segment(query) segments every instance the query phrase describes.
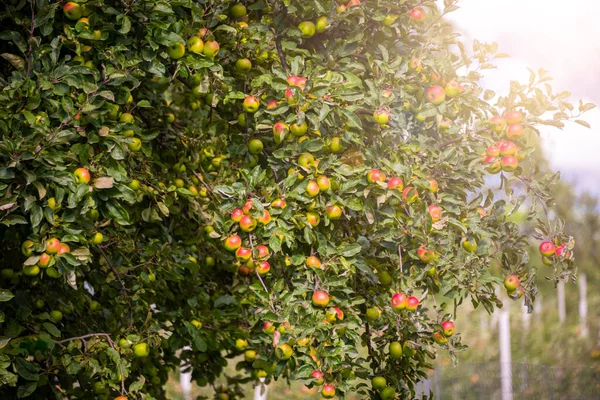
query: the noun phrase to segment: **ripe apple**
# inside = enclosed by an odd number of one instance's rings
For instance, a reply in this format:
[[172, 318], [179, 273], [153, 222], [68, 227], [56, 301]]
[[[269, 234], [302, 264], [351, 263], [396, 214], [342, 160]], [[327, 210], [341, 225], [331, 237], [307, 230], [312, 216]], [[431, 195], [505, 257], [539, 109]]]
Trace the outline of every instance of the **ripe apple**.
[[322, 266], [321, 261], [315, 256], [308, 256], [306, 260], [306, 266], [312, 268], [321, 268]]
[[417, 254], [418, 257], [422, 262], [427, 263], [433, 261], [434, 257], [434, 253], [432, 250], [426, 249], [424, 245], [423, 245], [418, 249]]
[[247, 199], [245, 204], [242, 208], [242, 210], [244, 214], [248, 214], [252, 208], [253, 206], [251, 199]]
[[427, 210], [431, 218], [432, 222], [436, 222], [440, 220], [442, 215], [442, 208], [436, 205], [430, 205]]
[[336, 220], [340, 219], [343, 211], [341, 207], [338, 205], [334, 204], [332, 205], [327, 205], [326, 208], [326, 213], [327, 217], [331, 220]]
[[306, 218], [307, 222], [313, 227], [314, 227], [318, 226], [320, 222], [320, 218], [319, 214], [313, 211], [309, 211], [308, 213], [307, 211]]
[[321, 394], [323, 398], [331, 398], [335, 397], [336, 391], [335, 386], [334, 386], [331, 384], [327, 384], [325, 385], [324, 385], [321, 391]]
[[242, 240], [240, 236], [236, 234], [234, 234], [225, 239], [224, 244], [225, 249], [232, 252], [237, 250], [241, 246], [242, 242]]
[[507, 134], [507, 138], [511, 140], [517, 140], [522, 137], [523, 133], [524, 133], [524, 129], [523, 125], [519, 124], [512, 124], [508, 126]]
[[306, 122], [303, 122], [300, 124], [295, 123], [290, 126], [290, 130], [293, 135], [297, 137], [303, 136], [307, 131], [308, 127]]
[[455, 331], [455, 326], [453, 322], [451, 321], [446, 321], [441, 324], [443, 331], [444, 335], [447, 337], [449, 337], [453, 335]]
[[371, 170], [367, 173], [367, 181], [370, 183], [380, 182], [384, 182], [386, 180], [386, 176], [385, 173], [379, 170], [375, 169]]
[[326, 319], [329, 323], [333, 323], [337, 321], [342, 321], [344, 318], [344, 314], [342, 310], [336, 307], [335, 308], [329, 309], [326, 313]]
[[190, 51], [196, 54], [202, 54], [202, 52], [204, 48], [204, 42], [200, 37], [196, 36], [191, 36], [188, 40], [187, 44]]
[[45, 268], [48, 267], [52, 259], [52, 258], [49, 254], [45, 253], [42, 253], [38, 261], [37, 266], [41, 268]]
[[500, 172], [502, 168], [501, 162], [494, 157], [486, 157], [484, 160], [485, 167], [486, 171], [492, 174], [496, 174]]
[[326, 16], [322, 16], [318, 18], [316, 22], [316, 33], [323, 33], [329, 28], [329, 24], [328, 20]]
[[238, 3], [231, 6], [230, 11], [230, 16], [235, 19], [239, 18], [244, 17], [247, 13], [246, 7], [242, 4]]
[[347, 6], [348, 8], [358, 6], [362, 5], [361, 4], [361, 0], [351, 0], [347, 2]]
[[398, 312], [405, 309], [407, 304], [407, 296], [402, 293], [395, 293], [392, 297], [392, 301], [391, 299], [393, 309]]
[[263, 212], [262, 216], [258, 218], [258, 222], [263, 225], [265, 225], [271, 222], [272, 219], [271, 218], [270, 214], [267, 210], [263, 210]]
[[245, 98], [243, 102], [243, 107], [246, 112], [251, 113], [255, 113], [258, 109], [260, 105], [260, 101], [255, 97], [250, 95]]
[[279, 121], [273, 125], [273, 130], [274, 140], [276, 144], [280, 144], [287, 136], [289, 132], [289, 126], [284, 122], [283, 121]]
[[505, 118], [500, 116], [494, 116], [488, 121], [490, 122], [492, 131], [496, 133], [500, 133], [503, 132], [507, 125], [507, 122]]
[[317, 196], [320, 192], [319, 184], [315, 181], [312, 180], [307, 183], [306, 192], [307, 196], [312, 198]]
[[177, 42], [168, 46], [167, 52], [170, 58], [176, 60], [182, 58], [185, 54], [185, 46], [183, 43]]
[[287, 360], [291, 358], [294, 353], [293, 349], [292, 348], [289, 344], [285, 343], [280, 345], [279, 345], [276, 350], [276, 355], [278, 359], [283, 360]]
[[498, 157], [500, 154], [500, 150], [498, 146], [492, 145], [493, 146], [489, 146], [486, 151], [486, 155], [489, 157]]
[[556, 246], [555, 254], [559, 257], [569, 257], [570, 253], [570, 252], [566, 246], [565, 245], [561, 245], [557, 247]]
[[517, 149], [517, 148], [516, 144], [510, 141], [503, 141], [500, 145], [499, 147], [500, 155], [505, 156], [512, 156], [516, 153]]
[[139, 343], [134, 346], [133, 351], [134, 351], [134, 355], [139, 358], [148, 356], [150, 352], [150, 349], [147, 343]]
[[81, 18], [83, 13], [82, 7], [78, 4], [74, 2], [67, 2], [63, 7], [63, 12], [66, 17], [70, 20], [77, 20]]
[[285, 200], [280, 198], [275, 200], [271, 203], [271, 206], [275, 208], [284, 209], [287, 205], [286, 201]]
[[252, 362], [256, 360], [257, 358], [257, 354], [255, 350], [246, 350], [244, 354], [245, 361], [248, 362]]
[[402, 345], [399, 341], [395, 341], [390, 343], [389, 350], [390, 357], [397, 360], [402, 358], [403, 350]]
[[436, 331], [435, 333], [434, 331], [433, 337], [434, 341], [439, 344], [446, 344], [448, 341], [447, 337], [445, 336], [444, 335], [442, 332]]
[[509, 275], [504, 278], [504, 286], [507, 290], [509, 293], [514, 291], [518, 288], [520, 284], [520, 280], [519, 279], [516, 275], [512, 274]]
[[96, 232], [92, 237], [89, 242], [93, 245], [97, 245], [102, 243], [103, 239], [103, 234], [99, 232]]
[[415, 201], [418, 197], [418, 193], [417, 189], [411, 186], [408, 186], [403, 190], [402, 197], [406, 202], [411, 203]]
[[87, 169], [83, 168], [79, 168], [74, 171], [74, 174], [75, 182], [79, 184], [80, 183], [89, 183], [91, 177], [90, 173]]
[[374, 111], [373, 116], [374, 119], [376, 123], [380, 125], [384, 125], [388, 123], [390, 115], [388, 111], [384, 109], [379, 109]]
[[457, 96], [461, 93], [462, 93], [464, 89], [460, 83], [454, 80], [451, 80], [445, 85], [444, 90], [446, 96], [450, 98], [456, 97]]
[[34, 242], [30, 240], [27, 240], [22, 243], [21, 250], [22, 254], [26, 257], [30, 257], [33, 253], [32, 249], [31, 249], [34, 244]]
[[239, 223], [240, 228], [245, 232], [249, 232], [253, 231], [256, 227], [257, 225], [257, 221], [252, 217], [248, 215], [244, 215], [241, 219]]
[[270, 252], [268, 247], [264, 245], [260, 245], [256, 247], [256, 249], [258, 254], [258, 258], [261, 259], [268, 259], [270, 255]]
[[259, 275], [266, 275], [270, 270], [270, 264], [266, 261], [260, 261], [257, 266], [256, 269]]
[[219, 51], [220, 47], [218, 42], [214, 41], [209, 41], [205, 42], [204, 47], [202, 53], [205, 56], [212, 59], [216, 56]]
[[540, 253], [544, 256], [549, 257], [553, 256], [556, 252], [556, 248], [554, 244], [553, 243], [549, 241], [545, 241], [540, 244], [539, 249]]
[[438, 192], [439, 188], [438, 182], [435, 179], [429, 178], [427, 180], [429, 183], [429, 188], [430, 192], [434, 193]]
[[315, 307], [324, 308], [328, 305], [330, 300], [329, 295], [325, 292], [320, 290], [313, 292], [312, 299], [312, 303]]
[[421, 8], [415, 8], [411, 10], [410, 9], [409, 13], [411, 20], [415, 21], [416, 22], [420, 22], [424, 20], [425, 16], [425, 14]]
[[314, 23], [310, 21], [304, 21], [304, 22], [299, 23], [298, 28], [301, 32], [302, 39], [303, 38], [311, 38], [316, 32], [316, 27]]
[[524, 117], [522, 113], [519, 111], [514, 110], [506, 113], [504, 117], [506, 120], [508, 124], [519, 124], [523, 121]]
[[432, 86], [427, 90], [426, 95], [428, 101], [435, 105], [438, 105], [444, 102], [446, 95], [444, 90], [445, 89], [438, 85], [434, 85], [436, 86]]
[[474, 240], [466, 240], [466, 239], [462, 241], [462, 246], [464, 250], [471, 253], [475, 252], [477, 248], [477, 242]]
[[231, 215], [231, 219], [235, 222], [239, 222], [244, 214], [244, 213], [241, 208], [240, 210], [238, 207], [238, 209], [234, 209]]
[[418, 307], [419, 303], [419, 299], [413, 296], [409, 296], [407, 300], [406, 309], [408, 311], [416, 311]]
[[288, 88], [287, 90], [286, 88], [285, 94], [284, 96], [288, 104], [288, 105], [293, 106], [297, 104], [297, 101], [295, 97], [294, 96], [295, 92], [292, 88]]
[[292, 86], [298, 87], [303, 90], [306, 84], [307, 78], [301, 77], [294, 75], [290, 75], [286, 80], [289, 85]]
[[310, 375], [314, 380], [315, 385], [319, 386], [323, 384], [324, 382], [324, 380], [322, 372], [318, 370], [314, 370]]
[[252, 256], [252, 250], [243, 246], [241, 246], [235, 251], [235, 255], [237, 259], [243, 262], [249, 261]]
[[440, 121], [438, 124], [439, 131], [444, 133], [448, 132], [452, 122], [448, 119], [447, 119]]
[[70, 248], [67, 244], [61, 243], [57, 254], [61, 255], [62, 254], [70, 253]]
[[388, 188], [391, 189], [396, 189], [400, 191], [401, 191], [404, 189], [404, 185], [402, 179], [398, 177], [393, 177], [388, 180]]
[[513, 156], [506, 156], [501, 158], [501, 167], [503, 171], [507, 172], [511, 172], [516, 170], [518, 166], [518, 160]]
[[313, 155], [309, 153], [303, 153], [299, 156], [298, 160], [298, 164], [304, 168], [309, 169], [315, 164], [315, 160]]
[[248, 341], [245, 339], [237, 339], [236, 342], [235, 346], [238, 351], [243, 351], [247, 349], [248, 345]]
[[331, 186], [330, 180], [325, 176], [321, 175], [322, 176], [318, 176], [316, 181], [321, 191], [325, 191], [329, 189]]

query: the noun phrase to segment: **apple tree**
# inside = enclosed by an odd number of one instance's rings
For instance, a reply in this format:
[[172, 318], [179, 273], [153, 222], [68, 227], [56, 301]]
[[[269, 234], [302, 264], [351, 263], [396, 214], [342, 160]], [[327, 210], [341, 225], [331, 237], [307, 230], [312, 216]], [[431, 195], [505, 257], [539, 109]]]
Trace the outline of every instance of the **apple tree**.
[[[544, 70], [532, 74], [529, 83], [511, 82], [506, 94], [498, 95], [479, 86], [484, 73], [501, 55], [495, 44], [478, 43], [468, 49], [444, 16], [457, 8], [457, 1], [446, 0], [441, 8], [432, 0], [305, 0], [209, 1], [91, 0], [87, 1], [9, 0], [0, 12], [0, 135], [0, 284], [0, 392], [3, 398], [163, 398], [169, 372], [184, 364], [199, 385], [214, 384], [217, 399], [241, 397], [241, 384], [260, 378], [298, 380], [316, 388], [327, 398], [353, 393], [373, 399], [409, 398], [438, 352], [464, 349], [454, 318], [464, 300], [491, 311], [502, 306], [495, 289], [505, 283], [509, 296], [530, 305], [535, 297], [536, 264], [545, 263], [543, 274], [555, 279], [573, 274], [573, 243], [560, 222], [550, 224], [551, 190], [559, 175], [542, 176], [528, 158], [527, 138], [538, 134], [540, 124], [562, 128], [565, 121], [588, 124], [578, 117], [593, 105], [568, 103], [569, 92], [554, 93]], [[508, 218], [525, 203], [537, 225], [535, 238], [526, 237]], [[542, 259], [528, 261], [526, 250], [531, 239], [541, 244]], [[236, 374], [226, 374], [227, 363], [236, 363]]]

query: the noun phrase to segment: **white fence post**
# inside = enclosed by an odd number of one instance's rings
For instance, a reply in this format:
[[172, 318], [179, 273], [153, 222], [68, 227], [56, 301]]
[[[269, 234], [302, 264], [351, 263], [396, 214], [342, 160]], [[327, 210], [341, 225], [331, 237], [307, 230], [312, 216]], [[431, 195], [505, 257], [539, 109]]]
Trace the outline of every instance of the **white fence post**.
[[[190, 372], [180, 372], [180, 385], [182, 393], [183, 398], [186, 400], [192, 400], [191, 387], [191, 378], [192, 374], [190, 369]], [[188, 345], [183, 349], [185, 350], [189, 350], [191, 349]], [[180, 366], [183, 367], [184, 363], [183, 359]]]
[[268, 387], [264, 384], [265, 378], [260, 378], [260, 383], [255, 386], [254, 399], [255, 400], [265, 400], [267, 399], [267, 395]]
[[511, 358], [510, 324], [510, 312], [508, 308], [508, 302], [504, 302], [504, 308], [500, 310], [498, 319], [499, 325], [500, 347], [500, 368], [501, 390], [501, 400], [513, 400], [512, 391], [512, 381]]
[[566, 316], [565, 293], [565, 287], [564, 280], [563, 282], [562, 280], [558, 282], [557, 289], [558, 310], [559, 316], [559, 321], [563, 324], [566, 320]]
[[579, 303], [580, 325], [580, 335], [584, 338], [588, 336], [587, 315], [588, 311], [587, 300], [587, 285], [586, 276], [583, 272], [579, 278]]

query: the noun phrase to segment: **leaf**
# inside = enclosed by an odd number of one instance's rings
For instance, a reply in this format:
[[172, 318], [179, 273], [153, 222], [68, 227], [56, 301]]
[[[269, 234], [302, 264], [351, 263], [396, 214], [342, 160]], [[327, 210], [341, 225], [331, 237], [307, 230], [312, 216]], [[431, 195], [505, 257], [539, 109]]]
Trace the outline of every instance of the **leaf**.
[[41, 182], [37, 181], [34, 181], [33, 184], [36, 188], [38, 191], [39, 199], [42, 200], [45, 196], [47, 192], [45, 187], [43, 186]]
[[124, 15], [122, 21], [122, 25], [120, 29], [119, 28], [119, 33], [123, 34], [124, 35], [128, 33], [131, 29], [131, 22], [128, 16], [126, 15]]
[[237, 303], [236, 299], [229, 295], [225, 295], [221, 296], [215, 300], [214, 305], [215, 308], [219, 308], [223, 306], [234, 305], [238, 304]]
[[347, 257], [351, 257], [361, 252], [361, 245], [357, 243], [352, 243], [354, 244], [343, 245], [345, 246], [340, 246], [338, 249], [338, 253], [342, 256]]
[[13, 294], [10, 290], [6, 289], [0, 289], [0, 302], [6, 302], [10, 300], [15, 297], [14, 296]]
[[61, 336], [61, 332], [59, 331], [55, 325], [49, 322], [45, 322], [41, 325], [43, 325], [46, 331], [50, 334], [55, 337], [59, 337]]
[[587, 122], [583, 120], [575, 120], [574, 122], [587, 128], [591, 128], [590, 124]]
[[34, 381], [39, 381], [39, 374], [38, 374], [40, 367], [36, 364], [29, 362], [22, 358], [18, 357], [13, 364], [19, 376], [27, 380]]
[[113, 187], [113, 185], [114, 181], [112, 177], [100, 177], [102, 178], [97, 178], [94, 182], [94, 187], [100, 189], [109, 189]]
[[142, 389], [144, 385], [146, 380], [144, 376], [142, 375], [140, 375], [139, 379], [136, 381], [130, 384], [129, 388], [129, 392], [134, 392], [138, 391]]
[[11, 339], [10, 337], [2, 336], [0, 336], [0, 349], [1, 349], [6, 346]]
[[27, 397], [33, 393], [37, 387], [37, 382], [27, 382], [18, 386], [17, 391], [17, 398], [23, 398]]
[[13, 54], [7, 53], [2, 53], [0, 56], [5, 59], [17, 69], [17, 70], [22, 71], [25, 69], [25, 63], [24, 59], [20, 57]]

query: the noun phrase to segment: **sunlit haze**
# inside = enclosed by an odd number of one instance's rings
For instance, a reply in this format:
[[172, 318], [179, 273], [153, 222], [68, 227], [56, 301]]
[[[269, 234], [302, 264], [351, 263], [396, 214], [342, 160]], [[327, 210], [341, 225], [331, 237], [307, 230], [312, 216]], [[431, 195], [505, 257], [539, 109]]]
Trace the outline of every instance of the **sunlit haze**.
[[[581, 98], [586, 102], [600, 103], [600, 24], [596, 23], [600, 10], [600, 0], [571, 0], [567, 2], [560, 0], [460, 0], [460, 9], [450, 14], [449, 18], [468, 42], [477, 39], [484, 42], [497, 42], [501, 52], [510, 54], [511, 58], [499, 60], [499, 69], [486, 72], [484, 86], [500, 93], [507, 93], [509, 80], [528, 81], [529, 74], [527, 67], [537, 70], [544, 67], [554, 79], [552, 84], [556, 91], [569, 90], [573, 95], [571, 100], [575, 102]], [[600, 109], [594, 109], [584, 117], [592, 126], [591, 130], [575, 124], [568, 124], [564, 130], [544, 128], [542, 142], [553, 167], [563, 172], [564, 179], [577, 184], [578, 189], [592, 191], [600, 196], [600, 189], [597, 184], [600, 173]]]

